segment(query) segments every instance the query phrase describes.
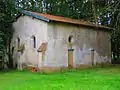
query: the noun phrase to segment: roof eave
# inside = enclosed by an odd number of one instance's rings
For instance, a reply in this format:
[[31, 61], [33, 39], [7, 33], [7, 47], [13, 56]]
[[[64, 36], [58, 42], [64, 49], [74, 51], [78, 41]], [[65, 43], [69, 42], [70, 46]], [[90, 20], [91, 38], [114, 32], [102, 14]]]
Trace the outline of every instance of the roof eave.
[[115, 30], [112, 28], [103, 26], [97, 25], [92, 25], [80, 23], [75, 23], [71, 22], [73, 23], [60, 21], [53, 20], [49, 20], [51, 21], [58, 22], [71, 24], [78, 25], [85, 27], [87, 27], [99, 29], [111, 30]]
[[50, 19], [44, 17], [34, 14], [31, 13], [23, 10], [20, 12], [26, 15], [31, 16], [37, 19], [42, 20], [48, 22], [50, 22]]

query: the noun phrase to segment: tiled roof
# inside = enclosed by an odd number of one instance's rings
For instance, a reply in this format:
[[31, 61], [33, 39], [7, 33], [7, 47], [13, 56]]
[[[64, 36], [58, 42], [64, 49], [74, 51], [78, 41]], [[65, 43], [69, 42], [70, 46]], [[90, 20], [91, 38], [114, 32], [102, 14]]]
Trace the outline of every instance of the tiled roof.
[[91, 27], [96, 28], [108, 29], [112, 29], [112, 28], [99, 25], [93, 24], [91, 22], [80, 20], [73, 19], [60, 16], [56, 16], [48, 14], [44, 14], [37, 12], [23, 11], [23, 13], [28, 15], [31, 16], [35, 17], [35, 18], [43, 20], [48, 22], [53, 21], [61, 22], [65, 23], [69, 23], [79, 25]]

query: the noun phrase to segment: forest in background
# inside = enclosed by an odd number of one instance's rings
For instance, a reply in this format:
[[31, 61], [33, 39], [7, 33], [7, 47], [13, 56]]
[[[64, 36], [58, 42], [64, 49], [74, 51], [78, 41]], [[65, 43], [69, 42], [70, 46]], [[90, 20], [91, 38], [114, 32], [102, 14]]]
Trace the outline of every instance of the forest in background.
[[[120, 18], [120, 0], [0, 0], [0, 68], [12, 68], [12, 62], [10, 46], [12, 35], [14, 31], [12, 27], [12, 21], [19, 15], [20, 15], [19, 11], [16, 9], [22, 10], [26, 10], [44, 13], [55, 15], [57, 15], [71, 18], [76, 19], [80, 19], [90, 21], [93, 23], [102, 25], [114, 28], [115, 29], [110, 32], [112, 37], [111, 38], [112, 47], [111, 45], [112, 55], [112, 60], [116, 61], [120, 61]], [[6, 65], [8, 66], [5, 66]]]

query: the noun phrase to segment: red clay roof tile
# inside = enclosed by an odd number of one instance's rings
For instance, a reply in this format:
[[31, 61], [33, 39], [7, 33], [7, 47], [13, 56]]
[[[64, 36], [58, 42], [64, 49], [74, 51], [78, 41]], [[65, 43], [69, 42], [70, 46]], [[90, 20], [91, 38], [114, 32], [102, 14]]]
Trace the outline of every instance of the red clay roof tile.
[[32, 13], [33, 14], [41, 16], [49, 19], [49, 20], [61, 22], [68, 23], [81, 25], [86, 26], [99, 28], [106, 29], [112, 29], [112, 28], [99, 25], [93, 24], [90, 22], [88, 22], [86, 21], [73, 19], [64, 17], [51, 15], [49, 14], [43, 14], [38, 12], [34, 12], [26, 11]]

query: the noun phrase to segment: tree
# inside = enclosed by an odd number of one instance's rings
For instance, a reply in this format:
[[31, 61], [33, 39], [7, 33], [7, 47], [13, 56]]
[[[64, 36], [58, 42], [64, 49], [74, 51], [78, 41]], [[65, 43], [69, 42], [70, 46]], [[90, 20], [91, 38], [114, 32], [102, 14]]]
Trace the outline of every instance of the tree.
[[114, 29], [111, 34], [112, 35], [111, 42], [112, 40], [111, 44], [112, 42], [112, 47], [113, 59], [115, 60], [119, 60], [120, 58], [120, 18], [119, 20], [120, 16], [120, 1], [118, 0], [112, 0], [112, 1], [109, 5], [109, 10], [111, 14], [110, 16], [111, 20], [110, 22], [110, 26], [114, 28]]
[[12, 12], [14, 12], [14, 8], [11, 0], [3, 0], [1, 1], [0, 2], [0, 12], [1, 10], [0, 15], [0, 57], [1, 63], [0, 61], [1, 65], [1, 68], [6, 68], [7, 62], [8, 64], [8, 58], [10, 49], [9, 46], [10, 48], [10, 43], [12, 36], [13, 31], [12, 30], [12, 24], [11, 23], [12, 19], [11, 18], [16, 15]]

